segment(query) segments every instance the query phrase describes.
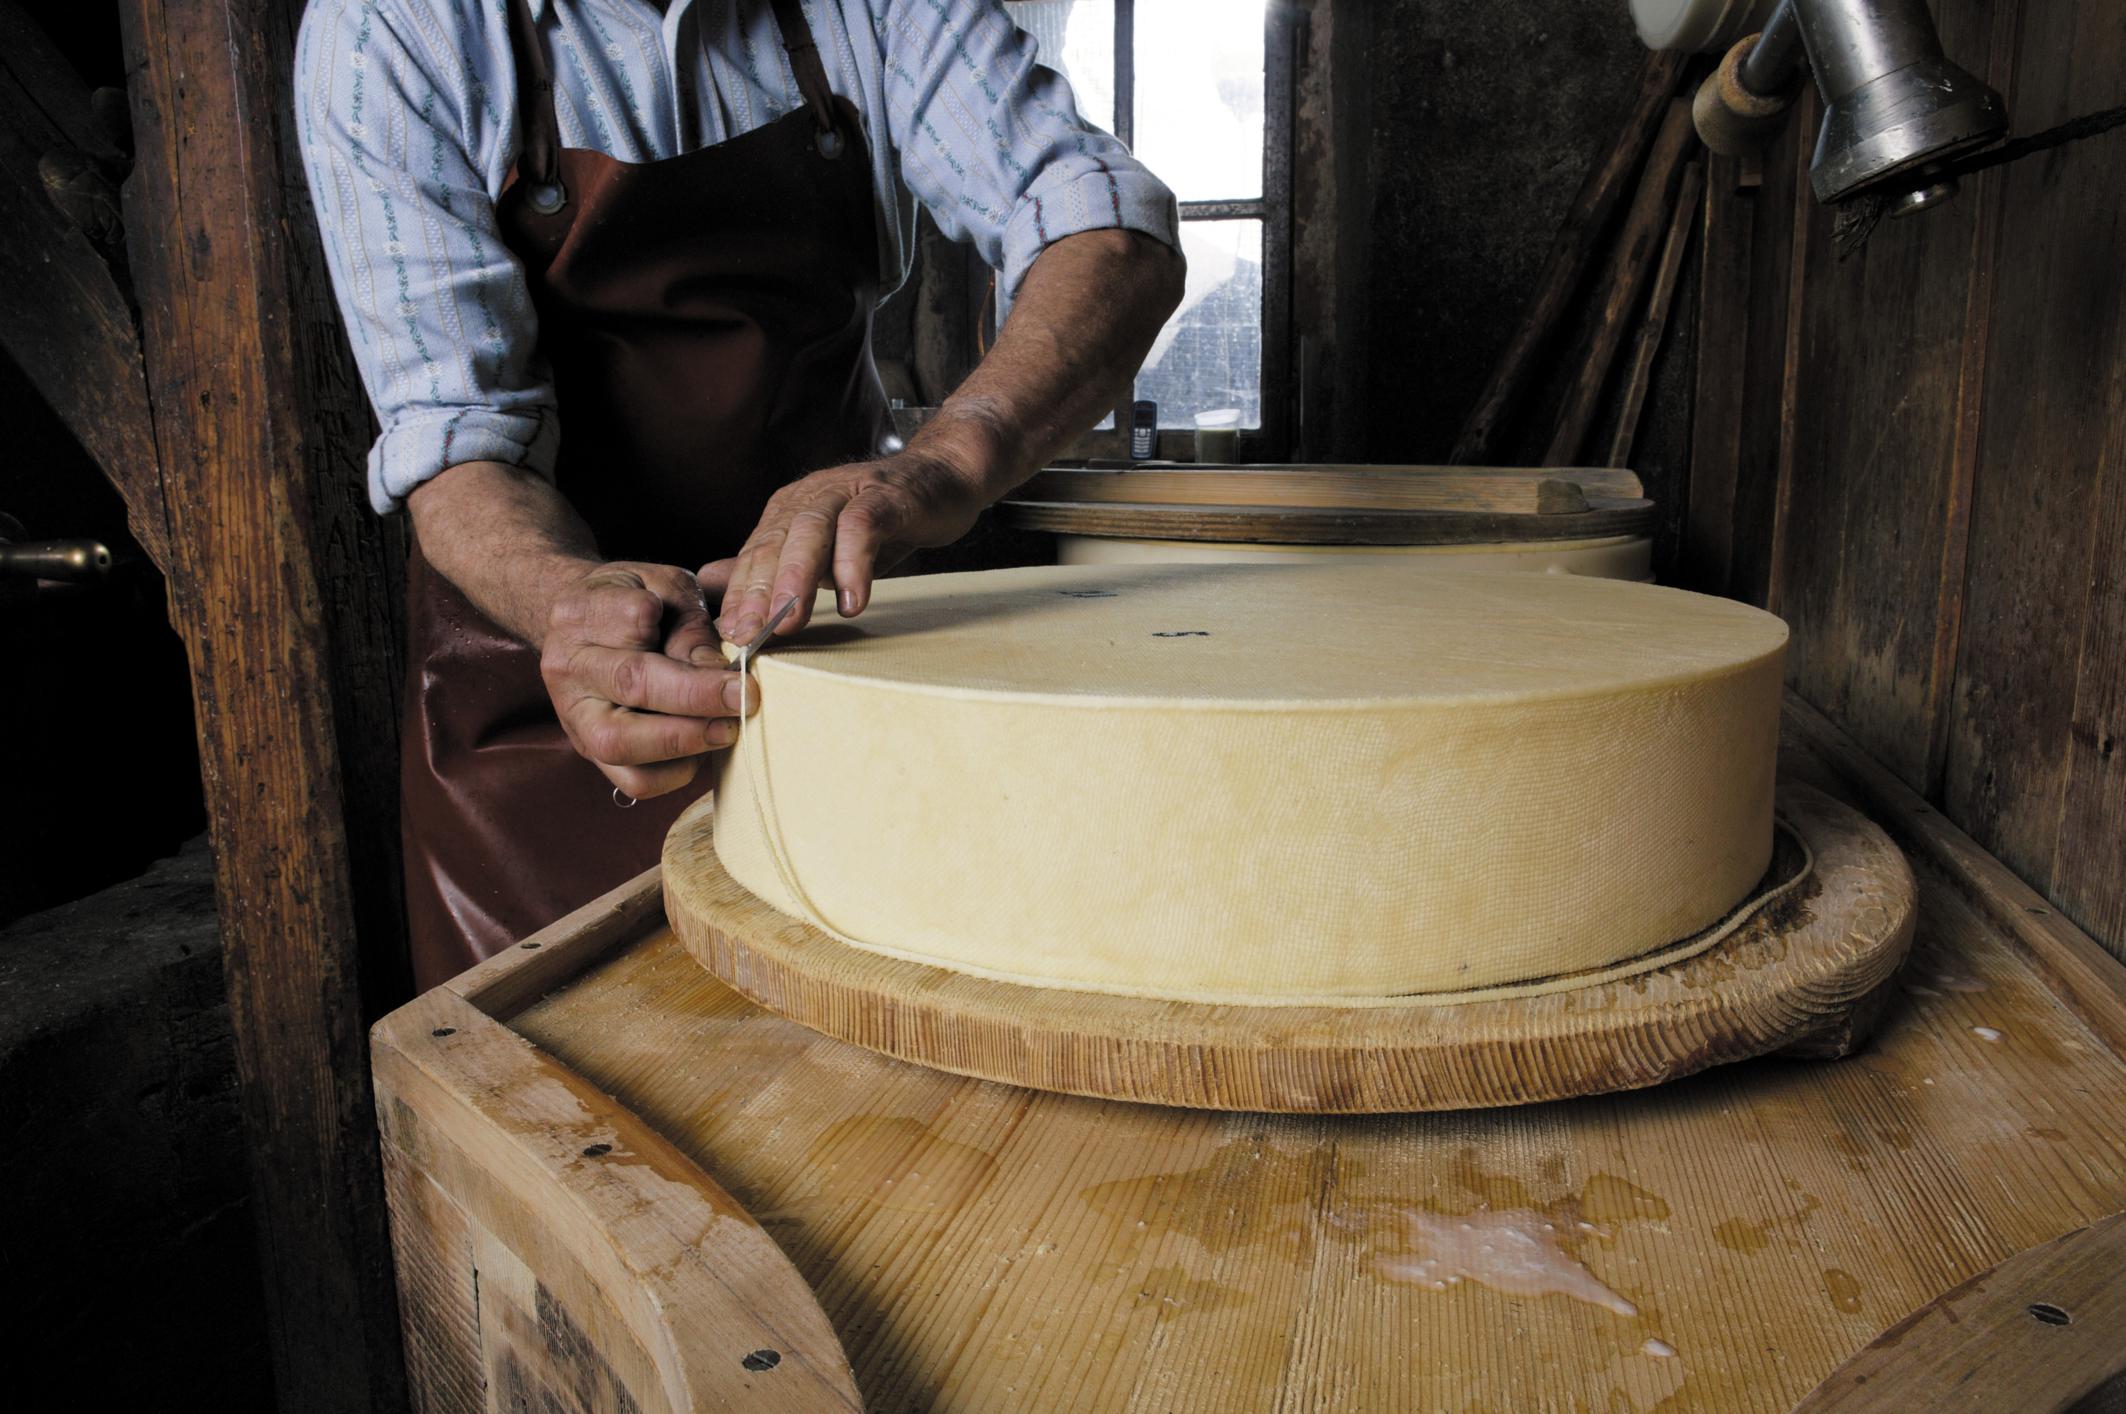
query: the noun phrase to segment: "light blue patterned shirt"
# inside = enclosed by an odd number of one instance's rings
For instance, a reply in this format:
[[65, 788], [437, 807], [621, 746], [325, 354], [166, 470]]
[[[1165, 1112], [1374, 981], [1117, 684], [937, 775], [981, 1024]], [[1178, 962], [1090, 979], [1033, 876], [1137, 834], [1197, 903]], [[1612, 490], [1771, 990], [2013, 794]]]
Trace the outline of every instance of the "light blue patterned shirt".
[[[453, 464], [488, 459], [552, 474], [561, 428], [523, 271], [501, 240], [493, 204], [516, 157], [519, 129], [506, 0], [311, 0], [302, 25], [294, 80], [304, 161], [338, 300], [381, 432], [368, 460], [371, 499], [381, 512], [396, 508], [412, 488]], [[994, 0], [804, 0], [831, 85], [863, 115], [874, 166], [882, 282], [889, 289], [905, 278], [917, 198], [949, 236], [973, 241], [1009, 295], [1045, 244], [1085, 229], [1124, 226], [1178, 244], [1174, 196], [1114, 139], [1079, 118], [1070, 89]], [[636, 162], [664, 159], [759, 127], [803, 105], [767, 0], [547, 0], [531, 0], [553, 65], [562, 142]]]

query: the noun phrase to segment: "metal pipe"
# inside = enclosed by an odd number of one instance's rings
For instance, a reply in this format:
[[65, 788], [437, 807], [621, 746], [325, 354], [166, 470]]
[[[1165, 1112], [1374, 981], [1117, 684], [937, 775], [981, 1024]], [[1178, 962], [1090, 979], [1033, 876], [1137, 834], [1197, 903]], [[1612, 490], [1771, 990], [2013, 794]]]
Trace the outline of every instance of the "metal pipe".
[[1774, 97], [1783, 93], [1806, 62], [1806, 52], [1795, 10], [1794, 0], [1781, 0], [1772, 14], [1766, 21], [1748, 55], [1742, 63], [1737, 76], [1743, 88], [1760, 97]]
[[15, 544], [0, 538], [0, 576], [11, 575], [62, 582], [86, 582], [99, 579], [109, 572], [112, 564], [112, 554], [101, 542], [85, 539], [47, 540]]

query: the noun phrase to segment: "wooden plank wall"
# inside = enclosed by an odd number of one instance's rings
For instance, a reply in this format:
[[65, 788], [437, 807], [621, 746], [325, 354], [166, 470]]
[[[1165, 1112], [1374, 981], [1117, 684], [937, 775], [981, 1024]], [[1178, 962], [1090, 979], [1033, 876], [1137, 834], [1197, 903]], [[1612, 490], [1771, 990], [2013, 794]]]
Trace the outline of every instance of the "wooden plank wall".
[[[1693, 478], [1734, 499], [1730, 525], [1701, 506], [1692, 550], [1701, 583], [1769, 604], [1793, 625], [1790, 673], [1795, 688], [2118, 955], [2126, 956], [2126, 667], [2126, 131], [2099, 136], [1980, 175], [1946, 208], [1880, 227], [1862, 253], [1838, 260], [1830, 213], [1794, 190], [1816, 127], [1811, 112], [1766, 161], [1754, 208], [1752, 281], [1745, 327], [1749, 373], [1733, 473], [1712, 464]], [[1936, 0], [1946, 52], [2006, 96], [2015, 133], [2028, 134], [2126, 100], [2126, 15], [2114, 0]]]

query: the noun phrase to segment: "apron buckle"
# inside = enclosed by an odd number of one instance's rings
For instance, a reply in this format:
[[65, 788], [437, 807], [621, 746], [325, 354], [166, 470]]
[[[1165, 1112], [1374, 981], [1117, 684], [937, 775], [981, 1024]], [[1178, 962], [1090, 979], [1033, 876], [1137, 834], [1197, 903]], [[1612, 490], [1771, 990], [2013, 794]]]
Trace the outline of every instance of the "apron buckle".
[[557, 180], [552, 182], [530, 184], [527, 191], [527, 199], [533, 210], [543, 215], [552, 215], [563, 209], [567, 201], [567, 194], [564, 186]]
[[838, 128], [829, 126], [822, 128], [815, 136], [815, 146], [822, 156], [830, 160], [838, 158], [845, 149], [846, 143]]

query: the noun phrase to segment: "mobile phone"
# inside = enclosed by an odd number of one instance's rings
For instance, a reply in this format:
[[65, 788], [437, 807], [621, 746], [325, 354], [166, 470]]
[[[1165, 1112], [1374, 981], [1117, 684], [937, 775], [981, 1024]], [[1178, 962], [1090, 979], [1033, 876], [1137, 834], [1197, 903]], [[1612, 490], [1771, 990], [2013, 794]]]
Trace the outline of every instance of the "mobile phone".
[[1151, 460], [1156, 454], [1158, 419], [1158, 404], [1151, 399], [1133, 402], [1130, 441], [1130, 455], [1133, 460]]

